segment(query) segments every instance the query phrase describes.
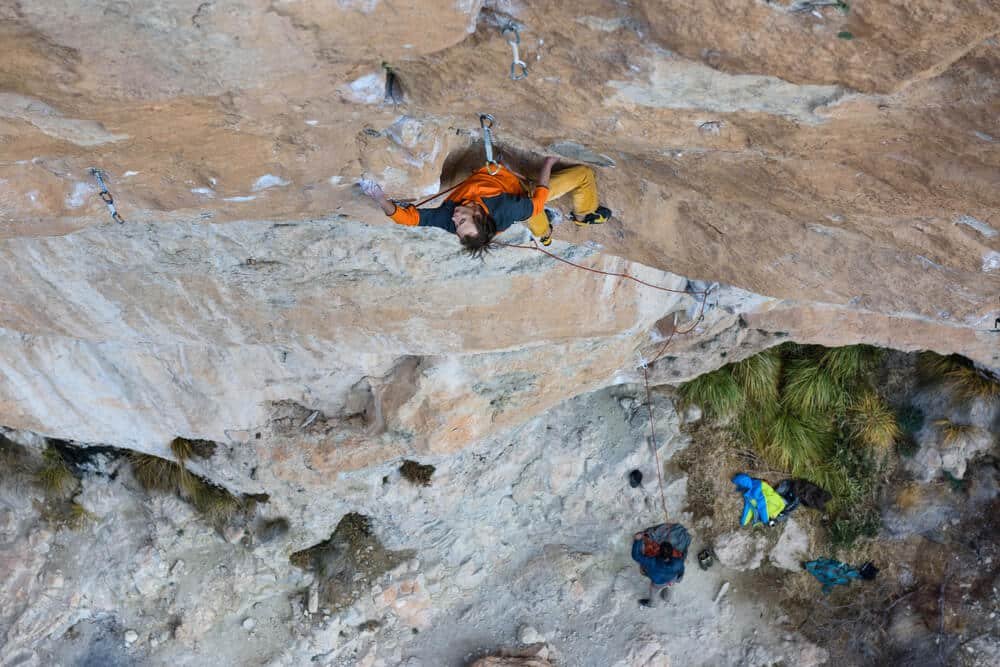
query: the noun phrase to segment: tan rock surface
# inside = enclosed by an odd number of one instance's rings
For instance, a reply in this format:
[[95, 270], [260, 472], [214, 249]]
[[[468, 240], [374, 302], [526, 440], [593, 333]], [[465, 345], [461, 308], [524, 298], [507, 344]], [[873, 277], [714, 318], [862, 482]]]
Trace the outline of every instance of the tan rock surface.
[[[515, 10], [502, 2], [477, 13], [479, 3], [393, 6], [375, 1], [326, 7], [323, 3], [175, 3], [153, 7], [119, 2], [88, 9], [71, 2], [22, 2], [4, 11], [5, 61], [0, 70], [4, 192], [0, 237], [49, 235], [110, 221], [86, 168], [97, 165], [110, 172], [113, 192], [127, 221], [152, 223], [297, 218], [338, 213], [343, 221], [385, 222], [350, 185], [364, 170], [378, 176], [400, 197], [432, 192], [447, 154], [468, 144], [477, 111], [496, 111], [502, 140], [531, 151], [572, 141], [618, 165], [600, 170], [599, 183], [619, 218], [602, 230], [559, 229], [557, 235], [571, 242], [596, 241], [612, 253], [693, 277], [715, 279], [770, 296], [840, 305], [887, 315], [916, 317], [948, 326], [938, 337], [950, 341], [958, 329], [986, 329], [996, 315], [1000, 154], [997, 150], [997, 3], [855, 2], [847, 16], [823, 7], [822, 18], [788, 11], [788, 3], [685, 3], [662, 12], [654, 2], [629, 10], [600, 3], [536, 3]], [[521, 52], [533, 69], [523, 82], [505, 78], [510, 53], [497, 28], [512, 11], [523, 26]], [[379, 56], [393, 61], [406, 93], [406, 105], [384, 105]], [[413, 37], [407, 58], [399, 54], [400, 25]], [[837, 40], [839, 27], [853, 29], [855, 40]]]

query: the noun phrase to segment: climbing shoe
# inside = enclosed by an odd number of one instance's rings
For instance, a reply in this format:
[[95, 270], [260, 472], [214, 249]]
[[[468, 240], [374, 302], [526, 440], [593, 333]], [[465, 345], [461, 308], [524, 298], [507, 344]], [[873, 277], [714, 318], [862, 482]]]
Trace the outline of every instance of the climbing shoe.
[[644, 598], [638, 600], [639, 605], [643, 607], [649, 608], [651, 606], [649, 598]]
[[633, 470], [629, 473], [629, 483], [631, 488], [638, 488], [642, 483], [643, 476], [641, 472], [637, 469]]
[[544, 212], [548, 221], [548, 233], [538, 239], [543, 246], [549, 246], [552, 242], [552, 234], [554, 229], [553, 225], [554, 213], [550, 209], [546, 208]]
[[612, 211], [606, 207], [600, 206], [592, 213], [588, 214], [582, 218], [578, 218], [575, 214], [571, 214], [571, 217], [576, 225], [582, 226], [587, 225], [602, 224], [612, 217]]
[[708, 549], [703, 549], [697, 556], [699, 565], [702, 570], [706, 570], [712, 565], [714, 561], [713, 557], [711, 553]]

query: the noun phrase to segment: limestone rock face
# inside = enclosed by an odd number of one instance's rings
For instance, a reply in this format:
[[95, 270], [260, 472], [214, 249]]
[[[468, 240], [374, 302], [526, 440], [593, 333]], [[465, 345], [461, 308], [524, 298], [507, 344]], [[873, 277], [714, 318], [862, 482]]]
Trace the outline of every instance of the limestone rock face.
[[714, 549], [717, 558], [723, 566], [737, 570], [750, 570], [758, 568], [761, 564], [765, 555], [766, 539], [763, 535], [753, 533], [748, 530], [736, 530], [719, 536], [715, 542]]
[[775, 566], [792, 571], [801, 571], [801, 562], [807, 559], [809, 548], [809, 540], [808, 535], [802, 527], [793, 518], [789, 518], [784, 524], [781, 535], [769, 555], [769, 559]]
[[[24, 0], [1, 9], [4, 59], [0, 66], [1, 238], [39, 238], [91, 227], [110, 242], [117, 234], [88, 168], [104, 168], [120, 211], [131, 225], [208, 227], [235, 220], [327, 218], [335, 225], [388, 224], [352, 185], [365, 172], [384, 182], [393, 196], [418, 197], [462, 176], [458, 164], [477, 164], [477, 113], [492, 110], [508, 156], [531, 174], [546, 150], [595, 164], [604, 198], [617, 217], [602, 228], [560, 227], [555, 237], [576, 244], [592, 241], [611, 254], [683, 275], [720, 281], [783, 300], [779, 312], [747, 313], [747, 323], [820, 343], [869, 342], [966, 354], [993, 368], [1000, 366], [993, 333], [1000, 268], [997, 127], [994, 107], [1000, 10], [991, 0], [859, 2], [844, 12], [803, 2], [681, 2], [664, 12], [659, 3], [459, 2], [386, 3], [378, 0], [134, 3]], [[531, 70], [521, 82], [509, 79], [510, 49], [499, 29], [511, 22], [520, 28], [520, 54]], [[388, 103], [382, 61], [389, 63], [399, 81]], [[391, 244], [412, 247], [408, 235], [394, 229]], [[516, 346], [530, 333], [510, 332]], [[32, 253], [42, 240], [17, 250]]]
[[[185, 664], [213, 657], [227, 664], [458, 664], [484, 640], [512, 645], [522, 624], [537, 626], [559, 664], [814, 664], [826, 659], [819, 646], [732, 634], [713, 642], [734, 607], [702, 608], [720, 584], [715, 573], [684, 581], [670, 615], [651, 619], [634, 605], [643, 585], [627, 555], [627, 535], [668, 515], [686, 522], [687, 477], [669, 476], [659, 497], [651, 447], [665, 462], [689, 444], [669, 394], [658, 391], [785, 341], [839, 345], [857, 342], [968, 355], [983, 367], [1000, 369], [996, 296], [1000, 291], [1000, 127], [997, 123], [1000, 9], [993, 0], [851, 2], [846, 11], [796, 0], [651, 2], [296, 0], [18, 0], [0, 8], [0, 428], [37, 454], [49, 437], [91, 448], [74, 503], [90, 523], [78, 531], [45, 528], [46, 500], [32, 484], [0, 485], [0, 625], [6, 629], [3, 664]], [[478, 116], [495, 113], [497, 149], [511, 166], [532, 176], [546, 153], [593, 167], [612, 220], [600, 226], [568, 225], [569, 201], [555, 200], [554, 255], [593, 270], [587, 272], [526, 247], [501, 247], [479, 263], [442, 230], [397, 227], [358, 191], [358, 178], [375, 178], [393, 198], [416, 201], [458, 182], [484, 161]], [[289, 555], [324, 541], [348, 512], [364, 513], [388, 549], [416, 551], [343, 610], [322, 607], [315, 575], [289, 564]], [[142, 492], [125, 458], [133, 451], [175, 459], [168, 445], [176, 435], [219, 443], [211, 458], [186, 462], [190, 471], [231, 492], [261, 497], [260, 525], [208, 527], [180, 497]], [[986, 440], [945, 452], [927, 431], [916, 464], [960, 477]], [[722, 564], [756, 569], [764, 559], [764, 538], [734, 531], [715, 546]], [[437, 466], [431, 487], [399, 481], [403, 457]], [[508, 25], [516, 27], [529, 77], [511, 81]], [[90, 168], [99, 168], [125, 224], [114, 223]], [[570, 611], [593, 640], [542, 622]], [[517, 224], [499, 238], [506, 244], [531, 245], [527, 229]], [[655, 444], [643, 412], [646, 380], [653, 388]], [[644, 471], [645, 486], [632, 490], [623, 482], [632, 469]], [[895, 525], [928, 524], [902, 510]], [[672, 627], [684, 641], [659, 642]], [[620, 279], [621, 272], [668, 291]], [[997, 416], [976, 413], [983, 429]]]

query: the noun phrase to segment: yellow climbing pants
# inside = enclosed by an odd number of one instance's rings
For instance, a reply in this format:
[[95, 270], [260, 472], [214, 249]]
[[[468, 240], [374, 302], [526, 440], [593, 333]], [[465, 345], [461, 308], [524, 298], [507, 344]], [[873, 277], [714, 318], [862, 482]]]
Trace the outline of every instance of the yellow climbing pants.
[[[599, 200], [594, 172], [590, 167], [580, 165], [561, 170], [551, 176], [549, 186], [550, 190], [547, 202], [567, 194], [572, 194], [573, 200], [573, 213], [577, 218], [581, 218], [595, 211], [599, 205]], [[529, 219], [526, 223], [534, 236], [541, 237], [548, 235], [551, 231], [547, 218], [543, 211]]]

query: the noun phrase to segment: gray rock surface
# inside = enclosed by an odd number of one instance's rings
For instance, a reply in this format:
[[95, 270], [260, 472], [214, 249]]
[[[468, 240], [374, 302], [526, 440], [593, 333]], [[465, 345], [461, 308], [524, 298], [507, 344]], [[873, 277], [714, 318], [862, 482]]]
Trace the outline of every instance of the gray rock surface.
[[748, 529], [741, 529], [726, 533], [716, 538], [713, 548], [719, 563], [725, 567], [737, 570], [752, 570], [758, 568], [762, 563], [766, 552], [767, 540], [765, 536]]
[[809, 548], [809, 539], [807, 533], [794, 518], [789, 518], [783, 525], [781, 534], [777, 542], [770, 552], [769, 561], [777, 567], [791, 571], [800, 571], [802, 560], [808, 560]]

